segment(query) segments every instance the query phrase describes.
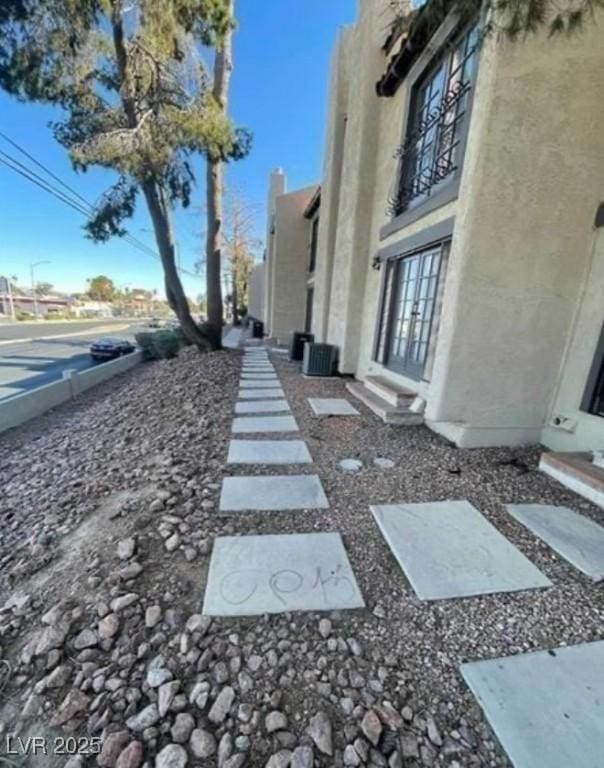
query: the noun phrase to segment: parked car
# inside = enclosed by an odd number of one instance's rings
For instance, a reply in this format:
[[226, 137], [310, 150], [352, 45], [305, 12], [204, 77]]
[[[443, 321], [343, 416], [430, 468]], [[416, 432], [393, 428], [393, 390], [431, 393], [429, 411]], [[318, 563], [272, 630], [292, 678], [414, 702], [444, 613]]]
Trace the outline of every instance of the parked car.
[[125, 354], [129, 354], [135, 351], [135, 347], [129, 340], [113, 337], [104, 337], [90, 344], [90, 355], [95, 362], [105, 361], [118, 358]]

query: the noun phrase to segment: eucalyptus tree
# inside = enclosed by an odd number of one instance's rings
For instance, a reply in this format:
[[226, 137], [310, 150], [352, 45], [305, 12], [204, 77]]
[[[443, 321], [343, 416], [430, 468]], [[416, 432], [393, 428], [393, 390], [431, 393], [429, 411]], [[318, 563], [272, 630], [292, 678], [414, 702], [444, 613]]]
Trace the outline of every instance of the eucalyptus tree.
[[198, 327], [191, 315], [175, 262], [175, 241], [171, 222], [174, 205], [188, 206], [194, 182], [193, 159], [200, 154], [222, 162], [242, 158], [249, 148], [249, 134], [233, 126], [222, 106], [218, 104], [200, 54], [201, 46], [221, 46], [233, 26], [230, 0], [3, 0], [0, 15], [0, 86], [21, 99], [50, 103], [62, 107], [62, 117], [52, 125], [56, 139], [66, 148], [75, 168], [82, 171], [94, 165], [114, 170], [117, 180], [98, 200], [84, 228], [95, 242], [126, 234], [124, 221], [133, 215], [138, 197], [142, 195], [150, 216], [164, 275], [166, 296], [188, 338], [200, 347], [220, 347], [220, 335], [215, 328]]

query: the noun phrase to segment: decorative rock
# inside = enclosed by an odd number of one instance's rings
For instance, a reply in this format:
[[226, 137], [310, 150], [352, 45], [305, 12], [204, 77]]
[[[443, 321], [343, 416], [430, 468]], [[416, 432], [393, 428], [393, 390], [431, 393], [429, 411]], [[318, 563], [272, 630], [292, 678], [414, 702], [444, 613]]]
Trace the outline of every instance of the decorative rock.
[[168, 538], [165, 542], [165, 549], [170, 553], [176, 550], [179, 546], [181, 542], [181, 538], [178, 533], [174, 533], [173, 535]]
[[159, 605], [155, 605], [147, 607], [145, 614], [145, 624], [147, 628], [154, 628], [161, 620], [162, 614], [162, 610]]
[[97, 758], [97, 762], [100, 768], [114, 768], [116, 761], [125, 748], [129, 743], [131, 739], [130, 734], [125, 730], [113, 732], [108, 734], [103, 743], [101, 751]]
[[161, 685], [158, 690], [158, 710], [160, 718], [163, 718], [167, 714], [180, 687], [180, 681], [170, 681], [172, 682], [167, 682]]
[[318, 630], [322, 638], [326, 639], [331, 635], [332, 631], [332, 625], [331, 621], [327, 618], [323, 618], [319, 621]]
[[115, 764], [115, 768], [140, 768], [143, 762], [144, 754], [142, 743], [138, 741], [132, 741], [120, 754]]
[[171, 729], [172, 740], [176, 743], [181, 744], [185, 744], [189, 739], [195, 727], [195, 720], [188, 712], [180, 712], [176, 717]]
[[314, 757], [312, 748], [308, 746], [299, 746], [293, 751], [291, 762], [291, 768], [313, 768], [314, 761]]
[[355, 768], [360, 765], [361, 761], [359, 756], [356, 751], [353, 745], [350, 744], [346, 746], [344, 751], [343, 758], [344, 765], [351, 766]]
[[285, 730], [287, 727], [287, 717], [281, 712], [275, 711], [270, 713], [266, 716], [265, 723], [266, 730], [268, 734], [281, 730]]
[[174, 744], [169, 744], [161, 750], [161, 751], [156, 757], [155, 768], [185, 768], [188, 761], [188, 756], [185, 750], [182, 746]]
[[189, 747], [194, 756], [201, 759], [207, 759], [216, 753], [217, 749], [216, 739], [213, 734], [208, 731], [201, 729], [196, 729], [191, 732]]
[[292, 757], [292, 751], [284, 749], [286, 750], [281, 750], [270, 757], [265, 766], [265, 768], [287, 768], [290, 766]]
[[50, 722], [51, 727], [57, 727], [66, 723], [77, 715], [85, 712], [88, 708], [90, 701], [89, 697], [80, 690], [73, 688], [69, 692], [63, 701], [58, 710]]
[[35, 655], [39, 656], [44, 655], [53, 649], [62, 647], [67, 635], [70, 626], [64, 621], [59, 624], [53, 625], [44, 630], [38, 641], [35, 650]]
[[127, 720], [126, 723], [129, 729], [135, 732], [141, 732], [157, 723], [160, 719], [157, 704], [154, 703], [147, 706], [141, 711]]
[[307, 731], [319, 750], [324, 754], [329, 756], [333, 756], [332, 729], [332, 725], [326, 713], [320, 710], [311, 720]]
[[111, 610], [115, 612], [120, 612], [134, 603], [138, 601], [139, 597], [137, 593], [128, 593], [128, 594], [115, 598], [111, 603]]
[[361, 722], [361, 729], [363, 733], [373, 746], [377, 746], [382, 732], [382, 724], [377, 714], [372, 710], [366, 711], [366, 713]]
[[130, 559], [133, 555], [135, 550], [135, 539], [131, 537], [120, 541], [117, 546], [117, 552], [118, 558], [122, 560], [126, 560]]
[[219, 724], [223, 722], [227, 716], [235, 698], [235, 691], [229, 686], [225, 686], [218, 695], [212, 706], [208, 715], [209, 720], [215, 724]]
[[46, 681], [46, 686], [51, 689], [60, 688], [67, 684], [71, 675], [71, 669], [69, 665], [60, 665], [54, 669], [52, 673], [48, 677]]
[[98, 627], [98, 634], [101, 639], [111, 639], [118, 633], [120, 624], [118, 615], [115, 613], [110, 613], [99, 622]]
[[82, 650], [87, 648], [91, 648], [97, 645], [98, 641], [98, 638], [95, 632], [89, 629], [83, 629], [76, 637], [74, 641], [74, 648], [77, 650]]

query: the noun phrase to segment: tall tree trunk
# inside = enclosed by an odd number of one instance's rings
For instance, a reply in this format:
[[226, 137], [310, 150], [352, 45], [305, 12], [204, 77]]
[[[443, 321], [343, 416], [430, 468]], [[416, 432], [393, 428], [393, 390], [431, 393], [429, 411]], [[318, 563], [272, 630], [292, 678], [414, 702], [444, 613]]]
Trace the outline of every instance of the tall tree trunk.
[[197, 325], [191, 315], [189, 305], [176, 268], [174, 241], [164, 192], [161, 186], [152, 181], [144, 181], [143, 186], [143, 192], [151, 218], [156, 240], [158, 246], [164, 274], [166, 295], [168, 302], [178, 319], [183, 332], [192, 343], [204, 350], [212, 347], [212, 341]]
[[238, 309], [239, 296], [238, 293], [238, 281], [237, 270], [235, 266], [233, 266], [232, 275], [232, 315], [233, 325], [236, 326], [240, 324], [240, 321]]
[[[223, 217], [223, 161], [219, 158], [208, 156], [206, 184], [207, 206], [206, 274], [207, 290], [207, 306], [208, 324], [214, 348], [220, 348], [222, 343], [223, 304], [221, 282], [221, 248]], [[228, 93], [230, 78], [233, 66], [232, 61], [232, 33], [230, 29], [216, 52], [214, 66], [213, 96], [222, 111], [226, 114], [228, 107]], [[234, 0], [228, 0], [227, 4], [229, 15], [233, 16]]]

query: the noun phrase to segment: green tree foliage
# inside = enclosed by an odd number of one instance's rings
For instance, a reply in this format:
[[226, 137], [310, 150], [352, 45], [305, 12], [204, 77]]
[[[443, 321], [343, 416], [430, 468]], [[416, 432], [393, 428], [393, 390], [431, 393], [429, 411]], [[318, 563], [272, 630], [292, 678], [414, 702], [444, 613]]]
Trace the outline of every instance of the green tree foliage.
[[457, 12], [461, 18], [471, 17], [480, 11], [484, 19], [483, 35], [497, 34], [511, 40], [524, 39], [544, 28], [550, 36], [579, 31], [586, 19], [591, 19], [596, 8], [604, 8], [604, 0], [426, 0], [417, 10], [410, 13], [408, 0], [392, 0], [391, 5], [394, 12], [393, 28], [395, 32], [412, 31], [415, 25], [424, 24], [432, 18], [436, 23], [452, 10]]
[[99, 275], [88, 280], [89, 287], [87, 292], [89, 297], [93, 300], [97, 301], [110, 302], [116, 296], [116, 289], [112, 280], [106, 276], [102, 275]]
[[125, 233], [124, 221], [134, 213], [137, 198], [141, 192], [148, 207], [164, 271], [167, 297], [189, 338], [201, 347], [208, 343], [192, 320], [175, 264], [174, 238], [171, 227], [171, 208], [177, 204], [188, 206], [194, 181], [192, 157], [197, 153], [227, 161], [241, 158], [249, 151], [249, 133], [233, 126], [213, 97], [211, 84], [200, 55], [201, 45], [218, 45], [233, 23], [227, 0], [3, 0], [0, 12], [0, 86], [19, 98], [57, 104], [65, 116], [53, 124], [54, 135], [67, 150], [77, 171], [98, 165], [117, 172], [117, 182], [102, 196], [86, 226], [87, 235], [98, 242]]

